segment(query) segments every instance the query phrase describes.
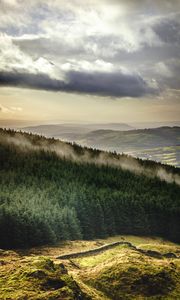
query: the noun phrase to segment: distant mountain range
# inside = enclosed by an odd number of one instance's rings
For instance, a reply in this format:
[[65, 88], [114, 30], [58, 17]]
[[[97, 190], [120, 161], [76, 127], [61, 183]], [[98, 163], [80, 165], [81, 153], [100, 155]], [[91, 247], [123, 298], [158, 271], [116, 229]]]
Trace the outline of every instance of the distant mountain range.
[[173, 146], [180, 145], [180, 127], [159, 127], [161, 128], [149, 129], [142, 129], [125, 131], [103, 130], [98, 130], [90, 132], [83, 136], [77, 141], [80, 143], [92, 147], [102, 148], [108, 150], [116, 150], [117, 152], [130, 151], [137, 149], [145, 149], [157, 147]]
[[117, 122], [105, 123], [95, 124], [92, 122], [85, 122], [75, 123], [72, 121], [68, 123], [69, 122], [55, 120], [51, 121], [34, 120], [18, 119], [1, 119], [0, 122], [0, 127], [2, 128], [6, 128], [17, 129], [25, 127], [35, 127], [43, 125], [51, 124], [52, 125], [60, 126], [83, 127], [88, 127], [92, 130], [98, 129], [102, 129], [123, 130], [140, 129], [151, 128], [155, 128], [167, 126], [173, 127], [174, 126], [180, 126], [180, 121], [167, 121], [161, 122], [163, 121], [155, 122], [131, 122], [131, 121], [127, 123]]
[[101, 130], [111, 130], [126, 131], [134, 129], [133, 127], [127, 124], [123, 123], [117, 123], [87, 124], [76, 124], [69, 123], [65, 124], [54, 124], [46, 125], [32, 126], [21, 128], [25, 131], [44, 135], [47, 137], [54, 137], [64, 139], [70, 141], [74, 141], [78, 140], [86, 134], [87, 134], [92, 131]]
[[140, 129], [136, 130], [126, 124], [116, 124], [104, 124], [82, 125], [65, 124], [59, 125], [44, 125], [29, 127], [22, 128], [23, 131], [39, 134], [48, 137], [54, 137], [73, 142], [76, 142], [83, 145], [95, 148], [99, 148], [104, 150], [108, 150], [120, 152], [126, 151], [131, 151], [139, 149], [147, 149], [157, 147], [176, 146], [180, 145], [180, 127], [165, 127], [146, 129]]

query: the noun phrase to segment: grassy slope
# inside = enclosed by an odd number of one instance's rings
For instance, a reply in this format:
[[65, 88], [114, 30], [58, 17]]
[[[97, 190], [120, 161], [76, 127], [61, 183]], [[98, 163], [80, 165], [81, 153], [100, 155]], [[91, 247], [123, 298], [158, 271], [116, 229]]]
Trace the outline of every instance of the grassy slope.
[[67, 270], [62, 263], [54, 264], [52, 260], [47, 257], [43, 256], [19, 256], [16, 252], [10, 251], [2, 251], [0, 255], [0, 262], [1, 266], [0, 275], [0, 299], [40, 299], [44, 300], [57, 299], [77, 300], [82, 298], [78, 297], [83, 297], [82, 299], [89, 299], [81, 290], [80, 288], [70, 275], [67, 272]]
[[171, 252], [179, 254], [180, 248], [176, 244], [159, 239], [128, 236], [117, 236], [102, 240], [68, 242], [52, 247], [47, 247], [35, 248], [22, 252], [4, 251], [0, 252], [0, 262], [1, 266], [0, 273], [0, 299], [70, 299], [93, 299], [97, 300], [144, 299], [177, 299], [180, 292], [180, 279], [178, 274], [180, 270], [179, 259], [160, 259], [149, 257], [134, 250], [126, 246], [120, 246], [97, 255], [70, 260], [57, 261], [56, 256], [60, 254], [84, 250], [94, 248], [101, 245], [123, 239], [132, 243], [140, 248], [155, 250], [164, 253]]
[[86, 265], [84, 258], [80, 265], [83, 265], [84, 270], [80, 276], [84, 282], [94, 287], [102, 292], [111, 299], [115, 300], [126, 299], [146, 299], [147, 296], [156, 299], [161, 296], [167, 297], [163, 299], [170, 299], [173, 297], [177, 297], [180, 291], [177, 281], [179, 266], [177, 260], [159, 259], [151, 258], [140, 254], [128, 248], [120, 247], [114, 251], [109, 251], [105, 254], [99, 255], [98, 259], [94, 259], [92, 264], [92, 258], [86, 259]]

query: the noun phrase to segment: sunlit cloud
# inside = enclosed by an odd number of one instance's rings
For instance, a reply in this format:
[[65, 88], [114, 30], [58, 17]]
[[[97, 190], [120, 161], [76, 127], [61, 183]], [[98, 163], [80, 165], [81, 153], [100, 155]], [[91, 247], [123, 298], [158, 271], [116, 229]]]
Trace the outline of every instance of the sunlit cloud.
[[[138, 96], [154, 93], [155, 89], [149, 88], [155, 78], [157, 88], [161, 83], [163, 78], [173, 78], [177, 75], [170, 63], [170, 58], [178, 59], [178, 50], [180, 46], [180, 37], [179, 4], [175, 1], [163, 1], [158, 1], [155, 5], [146, 0], [146, 4], [142, 1], [109, 1], [101, 0], [97, 2], [93, 0], [81, 1], [48, 1], [34, 0], [30, 1], [4, 0], [0, 4], [0, 42], [1, 46], [0, 53], [0, 67], [1, 75], [7, 73], [6, 81], [1, 79], [1, 85], [7, 85], [10, 78], [9, 85], [13, 85], [12, 77], [18, 77], [18, 81], [14, 79], [14, 85], [21, 86], [20, 77], [22, 81], [22, 86], [28, 86], [27, 77], [31, 75], [31, 80], [43, 75], [67, 86], [67, 80], [71, 86], [72, 74], [77, 76], [76, 81], [78, 88], [69, 89], [75, 92], [94, 94], [102, 89], [102, 95], [106, 96], [103, 87], [107, 84], [111, 85], [107, 91], [107, 96]], [[128, 76], [122, 76], [124, 68], [131, 77], [139, 78], [137, 85], [134, 81], [130, 81]], [[119, 76], [118, 93], [113, 82], [115, 72]], [[35, 81], [34, 88], [49, 89], [43, 84], [38, 85]], [[92, 76], [91, 85], [96, 83], [96, 88], [89, 88], [89, 74]], [[85, 74], [82, 87], [79, 81], [79, 74]], [[139, 93], [139, 81], [143, 82], [144, 87]], [[125, 93], [124, 85], [129, 87], [129, 92]], [[151, 67], [147, 64], [147, 59], [152, 60]], [[26, 75], [23, 81], [22, 74]], [[168, 81], [163, 87], [168, 86]], [[64, 91], [70, 91], [66, 87]], [[108, 92], [114, 88], [114, 92]], [[103, 76], [97, 80], [99, 75]], [[31, 89], [33, 84], [29, 83]]]
[[18, 107], [12, 106], [11, 107], [3, 106], [1, 103], [0, 106], [0, 113], [6, 114], [18, 112], [22, 112], [23, 108], [22, 110], [22, 107]]

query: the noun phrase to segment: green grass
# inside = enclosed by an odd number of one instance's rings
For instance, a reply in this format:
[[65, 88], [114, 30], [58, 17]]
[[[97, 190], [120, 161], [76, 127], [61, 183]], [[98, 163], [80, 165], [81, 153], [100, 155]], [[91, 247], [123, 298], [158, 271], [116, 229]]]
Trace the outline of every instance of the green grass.
[[115, 256], [119, 254], [121, 249], [123, 248], [127, 248], [126, 244], [121, 246], [117, 246], [116, 248], [103, 252], [100, 254], [86, 257], [75, 259], [75, 260], [81, 268], [82, 267], [94, 267], [107, 261], [112, 259], [113, 260]]
[[163, 245], [176, 246], [177, 248], [177, 244], [174, 243], [167, 240], [162, 239], [164, 238], [154, 237], [139, 236], [129, 235], [122, 235], [120, 237], [119, 235], [115, 236], [109, 237], [105, 239], [101, 239], [95, 240], [100, 243], [105, 244], [111, 243], [119, 241], [129, 242], [134, 245], [138, 247], [138, 246], [146, 244], [152, 245]]
[[0, 284], [0, 299], [10, 299], [14, 300], [19, 299], [41, 299], [45, 300], [62, 299], [73, 300], [78, 299], [78, 296], [81, 295], [85, 298], [82, 299], [89, 299], [82, 292], [78, 285], [74, 280], [68, 273], [66, 268], [61, 264], [54, 264], [52, 260], [47, 257], [21, 257], [14, 253], [9, 254], [5, 252], [1, 254], [1, 261]]
[[179, 247], [176, 245], [160, 244], [140, 244], [138, 247], [144, 250], [151, 250], [159, 252], [162, 254], [173, 253], [177, 255], [175, 256], [179, 256], [180, 252], [180, 247]]
[[0, 250], [0, 299], [19, 300], [32, 300], [36, 299], [43, 300], [54, 300], [58, 299], [75, 300], [81, 295], [83, 300], [122, 300], [138, 299], [145, 300], [154, 299], [161, 300], [178, 299], [180, 292], [180, 263], [178, 259], [172, 258], [168, 259], [164, 258], [159, 259], [147, 256], [127, 246], [118, 246], [98, 254], [71, 260], [59, 260], [55, 258], [61, 253], [84, 251], [86, 249], [95, 248], [101, 245], [121, 240], [130, 242], [141, 249], [158, 251], [163, 254], [172, 252], [179, 256], [180, 249], [178, 245], [158, 238], [130, 236], [116, 236], [106, 239], [100, 239], [92, 241], [71, 241], [52, 247], [41, 247], [22, 252], [6, 251]]
[[[155, 258], [142, 254], [137, 251], [132, 249], [127, 246], [119, 246], [115, 248], [94, 256], [90, 256], [76, 259], [74, 261], [80, 268], [78, 275], [80, 280], [90, 288], [91, 286], [95, 290], [102, 293], [105, 295], [96, 299], [103, 299], [106, 297], [113, 300], [138, 299], [178, 299], [180, 292], [180, 263], [178, 259], [168, 259], [164, 258], [160, 259]], [[126, 239], [129, 241], [134, 241], [138, 247], [147, 250], [154, 250], [159, 252], [162, 254], [172, 252], [178, 255], [180, 248], [176, 244], [166, 242], [160, 239], [156, 239], [137, 237], [132, 236]], [[115, 236], [113, 240], [117, 240]]]
[[126, 299], [147, 299], [161, 299], [160, 296], [164, 299], [178, 299], [178, 295], [180, 294], [179, 277], [180, 266], [177, 260], [158, 259], [150, 258], [129, 249], [122, 248], [121, 250], [112, 257], [112, 252], [110, 255], [103, 258], [101, 254], [101, 259], [96, 258], [96, 264], [92, 265], [92, 260], [88, 258], [87, 259], [85, 264], [84, 258], [81, 266], [86, 264], [86, 272], [82, 273], [81, 278], [85, 283], [102, 292], [111, 299], [115, 300]]

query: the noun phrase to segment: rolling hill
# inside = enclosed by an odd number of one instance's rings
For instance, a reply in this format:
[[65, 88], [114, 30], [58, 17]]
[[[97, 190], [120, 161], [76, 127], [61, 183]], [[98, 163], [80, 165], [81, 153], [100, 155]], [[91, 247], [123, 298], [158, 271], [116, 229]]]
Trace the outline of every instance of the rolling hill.
[[159, 128], [134, 130], [124, 131], [100, 130], [94, 131], [86, 134], [77, 141], [79, 144], [108, 151], [116, 151], [118, 154], [123, 152], [143, 159], [149, 159], [172, 165], [180, 167], [180, 127], [161, 127]]
[[55, 124], [43, 125], [35, 126], [23, 127], [22, 130], [24, 131], [43, 135], [47, 137], [53, 137], [63, 139], [70, 141], [75, 141], [81, 137], [81, 135], [89, 133], [89, 132], [102, 129], [103, 130], [119, 130], [126, 131], [131, 130], [134, 128], [133, 127], [129, 125], [124, 123], [120, 123], [90, 124], [79, 124], [67, 123], [65, 124]]
[[124, 131], [102, 130], [97, 130], [89, 133], [83, 136], [82, 140], [87, 146], [91, 147], [100, 148], [104, 148], [107, 150], [118, 150], [118, 152], [128, 151], [138, 149], [147, 149], [156, 147], [175, 146], [180, 145], [180, 127], [159, 127], [161, 128], [149, 129], [144, 129]]

